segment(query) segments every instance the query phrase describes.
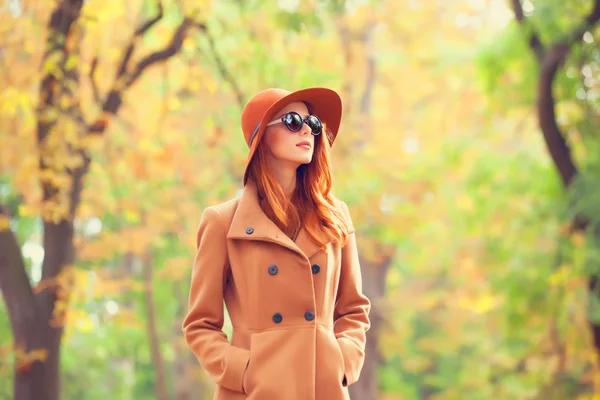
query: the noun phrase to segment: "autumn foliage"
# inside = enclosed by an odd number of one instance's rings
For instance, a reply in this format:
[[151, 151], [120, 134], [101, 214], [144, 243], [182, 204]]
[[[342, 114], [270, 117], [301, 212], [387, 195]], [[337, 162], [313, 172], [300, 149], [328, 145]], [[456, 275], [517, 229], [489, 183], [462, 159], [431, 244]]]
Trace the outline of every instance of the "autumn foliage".
[[374, 303], [366, 363], [360, 380], [349, 390], [352, 399], [593, 399], [600, 395], [600, 316], [596, 279], [600, 269], [600, 170], [599, 1], [438, 1], [220, 1], [12, 0], [0, 5], [0, 293], [0, 399], [29, 400], [42, 393], [45, 399], [210, 399], [213, 385], [182, 340], [180, 325], [186, 309], [195, 230], [203, 208], [239, 194], [247, 151], [239, 124], [240, 110], [250, 96], [265, 87], [331, 86], [343, 95], [345, 117], [332, 151], [334, 192], [349, 205], [358, 235], [365, 291]]

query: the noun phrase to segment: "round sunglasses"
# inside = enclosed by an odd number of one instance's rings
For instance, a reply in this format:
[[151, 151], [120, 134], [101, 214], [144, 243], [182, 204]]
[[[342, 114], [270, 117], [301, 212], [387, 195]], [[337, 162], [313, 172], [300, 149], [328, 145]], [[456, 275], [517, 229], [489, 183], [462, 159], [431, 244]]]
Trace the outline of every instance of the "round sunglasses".
[[265, 126], [268, 126], [282, 122], [283, 122], [289, 131], [294, 132], [299, 132], [305, 122], [311, 130], [311, 134], [315, 136], [321, 134], [322, 130], [322, 124], [319, 118], [315, 115], [310, 115], [304, 119], [296, 112], [291, 112], [287, 113], [279, 119], [270, 122]]

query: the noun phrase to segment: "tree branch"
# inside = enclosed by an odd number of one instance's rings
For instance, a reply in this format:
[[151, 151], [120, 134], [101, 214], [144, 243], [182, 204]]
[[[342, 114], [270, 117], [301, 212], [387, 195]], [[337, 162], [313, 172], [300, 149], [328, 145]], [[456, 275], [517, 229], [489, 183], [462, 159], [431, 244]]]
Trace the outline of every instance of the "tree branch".
[[89, 74], [89, 78], [91, 83], [94, 100], [97, 104], [101, 105], [102, 103], [97, 84], [95, 79], [95, 75], [98, 63], [98, 58], [97, 56], [92, 60]]
[[[538, 113], [540, 125], [550, 154], [561, 176], [564, 186], [568, 187], [578, 172], [569, 147], [556, 121], [555, 108], [555, 102], [552, 89], [554, 79], [559, 68], [563, 64], [573, 45], [583, 37], [584, 33], [590, 29], [600, 18], [600, 0], [595, 0], [594, 5], [585, 20], [571, 31], [564, 40], [554, 43], [544, 55], [541, 64], [538, 92]], [[587, 226], [587, 223], [577, 220], [577, 225]]]
[[137, 45], [138, 40], [153, 26], [162, 18], [164, 14], [163, 6], [161, 1], [157, 0], [158, 12], [157, 16], [147, 21], [137, 28], [131, 38], [129, 44], [126, 49], [120, 65], [118, 69], [116, 80], [124, 76], [127, 72], [131, 58]]
[[96, 58], [92, 63], [92, 67], [90, 73], [90, 77], [92, 81], [92, 88], [95, 100], [102, 104], [102, 115], [94, 121], [87, 131], [97, 134], [104, 132], [107, 125], [109, 116], [107, 113], [114, 115], [121, 106], [122, 98], [122, 93], [125, 88], [122, 83], [127, 75], [132, 56], [139, 40], [145, 33], [164, 17], [164, 9], [161, 0], [157, 0], [158, 12], [156, 16], [140, 25], [134, 32], [125, 50], [120, 64], [117, 70], [111, 90], [103, 103], [100, 97], [93, 75], [96, 68]]
[[217, 65], [218, 70], [225, 81], [229, 83], [235, 95], [240, 108], [244, 107], [245, 101], [245, 97], [238, 83], [233, 76], [229, 71], [225, 65], [222, 59], [216, 50], [215, 41], [212, 35], [206, 26], [202, 25], [200, 29], [204, 34], [207, 38], [212, 55]]
[[187, 18], [180, 24], [180, 25], [175, 32], [169, 44], [164, 48], [148, 55], [138, 62], [132, 73], [125, 82], [125, 87], [128, 88], [137, 80], [145, 69], [148, 68], [154, 64], [164, 61], [176, 54], [180, 50], [186, 35], [188, 29], [192, 24], [192, 20]]
[[376, 65], [372, 40], [374, 24], [369, 24], [362, 33], [361, 38], [361, 42], [367, 53], [366, 60], [366, 77], [364, 89], [360, 102], [360, 110], [364, 115], [370, 115], [372, 94], [376, 78]]
[[188, 30], [192, 26], [198, 26], [202, 27], [205, 26], [194, 21], [190, 17], [186, 17], [175, 31], [169, 43], [165, 48], [156, 51], [143, 58], [133, 67], [131, 73], [130, 62], [139, 38], [163, 17], [163, 11], [162, 4], [158, 0], [159, 8], [159, 14], [155, 17], [145, 23], [136, 30], [124, 52], [123, 58], [115, 76], [112, 87], [103, 103], [101, 115], [95, 121], [88, 129], [89, 134], [100, 134], [104, 132], [108, 123], [109, 118], [116, 115], [122, 104], [124, 91], [133, 85], [147, 68], [164, 61], [175, 55], [180, 50]]
[[163, 1], [157, 0], [158, 13], [157, 16], [141, 25], [135, 32], [134, 36], [139, 37], [143, 36], [146, 32], [164, 16], [164, 10], [162, 2]]
[[535, 54], [541, 67], [538, 85], [537, 108], [539, 122], [548, 150], [561, 177], [564, 186], [568, 187], [578, 172], [572, 155], [571, 150], [558, 125], [555, 112], [555, 100], [553, 94], [553, 82], [560, 67], [564, 62], [571, 49], [572, 45], [582, 37], [600, 18], [600, 0], [596, 0], [590, 12], [583, 22], [566, 35], [565, 39], [551, 44], [547, 50], [542, 45], [538, 34], [526, 20], [520, 0], [510, 0], [516, 19], [526, 31], [529, 36], [529, 46]]
[[577, 174], [577, 168], [572, 156], [571, 150], [562, 133], [556, 119], [555, 106], [555, 101], [553, 93], [553, 82], [559, 67], [567, 52], [564, 46], [553, 45], [546, 55], [543, 59], [539, 79], [537, 101], [537, 109], [539, 125], [542, 131], [547, 148], [560, 175], [564, 186], [569, 186], [572, 180]]
[[524, 14], [521, 2], [521, 0], [511, 0], [512, 8], [516, 19], [522, 27], [526, 27], [528, 31], [529, 39], [529, 45], [539, 62], [543, 59], [545, 51], [543, 44], [541, 42], [539, 35], [532, 25], [528, 22]]
[[582, 38], [586, 31], [590, 30], [600, 19], [600, 0], [595, 0], [594, 5], [592, 9], [584, 21], [572, 30], [567, 37], [566, 41], [569, 46]]

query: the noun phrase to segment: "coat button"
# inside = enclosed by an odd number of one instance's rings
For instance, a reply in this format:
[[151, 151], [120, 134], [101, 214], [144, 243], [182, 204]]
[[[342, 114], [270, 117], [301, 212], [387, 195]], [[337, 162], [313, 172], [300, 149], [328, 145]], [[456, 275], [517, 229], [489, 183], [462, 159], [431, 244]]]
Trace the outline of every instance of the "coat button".
[[278, 272], [278, 267], [275, 265], [271, 265], [268, 267], [268, 271], [270, 275], [276, 275]]
[[247, 227], [249, 228], [246, 228], [246, 234], [252, 234], [254, 231], [255, 230], [251, 227]]
[[320, 271], [320, 266], [317, 264], [313, 264], [311, 267], [312, 273], [315, 274], [319, 273]]
[[309, 310], [310, 311], [306, 311], [305, 316], [304, 314], [306, 320], [308, 321], [312, 321], [315, 317], [315, 316], [314, 312]]
[[279, 313], [275, 313], [272, 318], [273, 322], [277, 323], [277, 324], [282, 322], [282, 315]]

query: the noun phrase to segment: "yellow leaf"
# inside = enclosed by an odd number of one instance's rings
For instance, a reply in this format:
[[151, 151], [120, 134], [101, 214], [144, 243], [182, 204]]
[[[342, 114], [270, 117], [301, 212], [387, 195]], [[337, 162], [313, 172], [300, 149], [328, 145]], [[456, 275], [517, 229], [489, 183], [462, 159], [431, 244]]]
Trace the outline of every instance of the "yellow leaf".
[[0, 215], [0, 232], [9, 230], [10, 228], [10, 221], [6, 216], [2, 215]]
[[134, 210], [128, 209], [127, 208], [124, 212], [124, 216], [125, 220], [129, 223], [138, 223], [140, 220], [140, 216], [138, 212]]
[[479, 297], [474, 303], [474, 310], [478, 313], [484, 313], [493, 309], [496, 303], [495, 298], [490, 295], [486, 295]]
[[471, 297], [463, 297], [458, 300], [458, 306], [461, 308], [470, 310], [478, 314], [482, 314], [487, 312], [495, 308], [499, 303], [500, 300], [488, 293], [480, 295]]
[[205, 81], [206, 88], [210, 94], [215, 93], [216, 93], [219, 88], [219, 87], [215, 80], [211, 79], [207, 79], [206, 83]]
[[182, 257], [175, 257], [168, 260], [163, 268], [156, 273], [156, 278], [161, 280], [165, 279], [169, 280], [178, 281], [187, 278], [189, 274], [190, 270], [190, 262], [188, 258]]
[[68, 58], [64, 68], [67, 70], [71, 70], [71, 69], [75, 68], [79, 60], [78, 61], [78, 56], [75, 54], [71, 54]]
[[91, 319], [86, 315], [82, 316], [79, 316], [76, 321], [75, 323], [77, 328], [78, 329], [83, 332], [91, 332], [93, 329], [93, 325]]
[[582, 247], [585, 243], [586, 241], [585, 234], [580, 232], [577, 232], [572, 234], [571, 239], [574, 246], [578, 247]]
[[161, 149], [158, 145], [148, 138], [143, 138], [145, 139], [140, 140], [138, 144], [138, 148], [139, 152], [144, 154], [147, 155], [160, 153]]
[[185, 51], [192, 51], [194, 48], [194, 44], [195, 40], [189, 36], [188, 37], [187, 35], [182, 44], [182, 49]]
[[398, 270], [394, 268], [393, 268], [388, 271], [387, 285], [392, 288], [395, 288], [399, 286], [401, 282], [401, 276]]
[[555, 286], [562, 284], [563, 284], [568, 280], [569, 276], [569, 270], [568, 265], [563, 265], [558, 269], [550, 276], [549, 281], [550, 285]]
[[167, 102], [167, 106], [168, 110], [172, 111], [176, 111], [180, 109], [181, 107], [181, 103], [177, 97], [173, 96], [172, 96], [168, 98]]
[[420, 373], [428, 369], [431, 365], [431, 361], [429, 358], [421, 356], [414, 356], [410, 357], [405, 357], [402, 361], [403, 368], [407, 371], [415, 373]]
[[194, 79], [192, 80], [190, 80], [187, 85], [190, 91], [195, 92], [197, 92], [200, 88], [201, 87], [199, 81]]
[[461, 210], [467, 211], [471, 211], [474, 207], [474, 202], [472, 198], [463, 193], [459, 195], [456, 199], [456, 203], [457, 207]]
[[490, 236], [495, 237], [501, 236], [504, 232], [504, 224], [500, 221], [492, 221], [489, 226], [489, 230]]

